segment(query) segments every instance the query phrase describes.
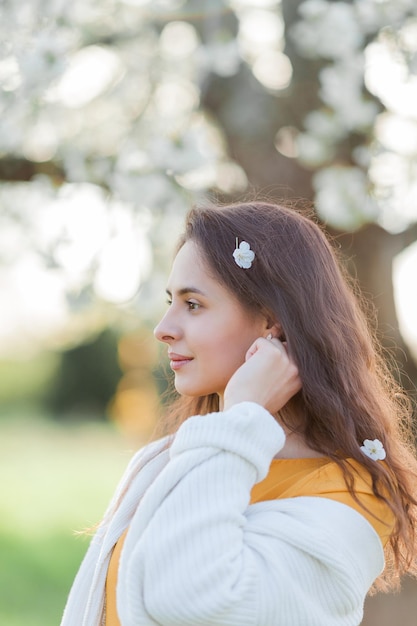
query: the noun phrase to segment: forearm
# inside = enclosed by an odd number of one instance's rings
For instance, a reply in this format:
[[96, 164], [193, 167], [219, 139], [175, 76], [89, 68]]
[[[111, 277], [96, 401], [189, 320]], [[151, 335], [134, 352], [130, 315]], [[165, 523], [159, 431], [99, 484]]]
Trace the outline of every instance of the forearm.
[[257, 557], [246, 549], [244, 539], [246, 520], [244, 514], [248, 507], [252, 486], [267, 474], [271, 460], [283, 445], [285, 437], [282, 430], [269, 413], [256, 404], [243, 403], [226, 412], [191, 418], [180, 427], [171, 449], [171, 461], [148, 491], [141, 504], [141, 511], [129, 534], [131, 545], [126, 545], [125, 556], [130, 578], [141, 582], [142, 589], [138, 601], [143, 603], [142, 608], [160, 624], [226, 624], [233, 613], [239, 613], [239, 624], [255, 624], [253, 612], [257, 601], [257, 565], [251, 561]]

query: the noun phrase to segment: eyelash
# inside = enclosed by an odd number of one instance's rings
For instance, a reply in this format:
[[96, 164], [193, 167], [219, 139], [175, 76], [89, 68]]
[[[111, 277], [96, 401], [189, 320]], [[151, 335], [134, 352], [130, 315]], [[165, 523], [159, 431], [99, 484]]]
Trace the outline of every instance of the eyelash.
[[[195, 311], [199, 309], [201, 305], [199, 303], [188, 300], [184, 302], [187, 306], [189, 311]], [[172, 300], [168, 299], [167, 298], [166, 302], [169, 307], [172, 304]]]

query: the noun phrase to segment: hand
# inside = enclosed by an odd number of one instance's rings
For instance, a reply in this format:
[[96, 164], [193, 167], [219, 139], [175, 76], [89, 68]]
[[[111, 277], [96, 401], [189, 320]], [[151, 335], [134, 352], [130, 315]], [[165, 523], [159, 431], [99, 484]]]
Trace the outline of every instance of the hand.
[[302, 386], [297, 367], [288, 353], [286, 345], [277, 339], [268, 340], [264, 338], [258, 338], [247, 351], [244, 364], [236, 370], [225, 388], [223, 409], [226, 410], [235, 404], [245, 401], [251, 401], [260, 404], [272, 414], [276, 414]]

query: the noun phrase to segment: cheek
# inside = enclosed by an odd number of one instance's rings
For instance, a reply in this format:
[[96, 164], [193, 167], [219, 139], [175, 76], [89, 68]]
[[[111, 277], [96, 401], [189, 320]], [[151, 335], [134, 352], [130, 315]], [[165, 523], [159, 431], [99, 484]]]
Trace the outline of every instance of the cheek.
[[246, 352], [255, 340], [262, 334], [262, 330], [256, 322], [251, 323], [244, 320], [239, 324], [235, 324], [232, 331], [230, 336], [231, 340], [236, 347], [239, 347]]
[[243, 319], [239, 316], [239, 312], [234, 312], [213, 323], [205, 324], [199, 327], [197, 333], [194, 327], [192, 335], [188, 334], [188, 338], [192, 341], [193, 348], [203, 359], [203, 363], [211, 369], [214, 363], [223, 373], [225, 369], [232, 372], [244, 362], [246, 353], [254, 341], [263, 333], [257, 320], [248, 321], [246, 317]]
[[227, 372], [231, 374], [244, 362], [245, 355], [247, 350], [246, 343], [242, 340], [242, 336], [237, 332], [230, 332], [225, 333], [223, 328], [221, 332], [217, 332], [213, 329], [204, 329], [201, 335], [194, 344], [197, 353], [200, 358], [199, 362], [200, 366], [212, 375], [218, 374], [223, 377]]
[[219, 353], [222, 360], [230, 367], [235, 369], [241, 365], [245, 360], [246, 353], [258, 335], [253, 333], [255, 332], [245, 327], [236, 327], [226, 335], [219, 346]]

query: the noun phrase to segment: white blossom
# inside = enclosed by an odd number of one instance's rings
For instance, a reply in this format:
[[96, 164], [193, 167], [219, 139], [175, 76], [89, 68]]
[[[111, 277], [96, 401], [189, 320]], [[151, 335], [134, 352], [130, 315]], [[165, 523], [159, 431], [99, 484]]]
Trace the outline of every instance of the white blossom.
[[409, 66], [410, 61], [406, 57], [392, 42], [376, 41], [366, 47], [365, 51], [366, 61], [364, 81], [369, 91], [379, 98], [386, 108], [411, 118], [417, 118], [417, 81], [416, 70]]
[[311, 133], [299, 133], [295, 140], [299, 159], [301, 163], [309, 167], [317, 167], [326, 163], [334, 156], [334, 147], [331, 142], [327, 142], [321, 138]]
[[213, 42], [201, 46], [197, 56], [200, 67], [203, 72], [207, 73], [211, 71], [223, 77], [229, 77], [235, 75], [239, 68], [241, 61], [238, 45], [234, 39], [226, 42]]
[[75, 43], [73, 34], [67, 29], [61, 29], [52, 30], [43, 30], [36, 34], [17, 54], [17, 59], [22, 77], [22, 87], [26, 92], [41, 93], [47, 88], [52, 81], [61, 76], [67, 65], [67, 55]]
[[377, 461], [378, 460], [382, 460], [386, 458], [386, 453], [383, 444], [377, 439], [373, 440], [365, 439], [363, 444], [360, 448], [363, 453], [367, 456], [373, 460]]
[[300, 5], [299, 12], [302, 19], [291, 28], [290, 35], [300, 54], [307, 57], [314, 58], [320, 57], [332, 59], [347, 58], [364, 44], [364, 35], [358, 23], [353, 6], [344, 2], [326, 2], [322, 0], [308, 0]]
[[403, 22], [407, 15], [415, 9], [415, 0], [395, 0], [395, 3], [391, 0], [355, 0], [355, 10], [359, 23], [365, 32], [376, 32], [386, 26], [392, 27], [397, 26]]
[[238, 247], [236, 241], [236, 248], [233, 253], [233, 256], [237, 265], [244, 269], [249, 269], [252, 265], [252, 263], [255, 257], [255, 253], [250, 249], [250, 244], [243, 240]]
[[309, 132], [325, 142], [335, 142], [346, 136], [346, 128], [338, 115], [331, 109], [322, 109], [309, 112], [304, 119], [304, 126]]
[[397, 233], [404, 230], [417, 220], [417, 160], [389, 150], [383, 150], [372, 156], [369, 169], [369, 177], [373, 187], [373, 192], [379, 207], [379, 223], [390, 232]]
[[378, 208], [374, 199], [369, 195], [367, 178], [364, 172], [356, 167], [331, 166], [321, 170], [313, 176], [313, 184], [315, 191], [316, 210], [323, 220], [342, 230], [356, 230], [365, 223], [373, 221], [379, 216]]
[[386, 112], [377, 117], [375, 127], [375, 134], [381, 144], [388, 149], [402, 155], [410, 157], [417, 157], [417, 118], [411, 119], [390, 112]]
[[347, 130], [363, 130], [370, 126], [378, 112], [378, 107], [375, 102], [365, 97], [363, 93], [363, 60], [362, 55], [356, 55], [349, 60], [326, 67], [320, 71], [320, 96], [323, 102], [333, 108], [337, 115], [339, 123]]

